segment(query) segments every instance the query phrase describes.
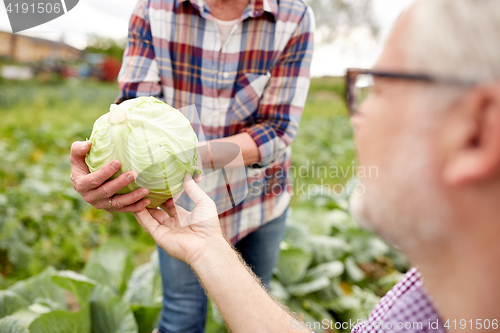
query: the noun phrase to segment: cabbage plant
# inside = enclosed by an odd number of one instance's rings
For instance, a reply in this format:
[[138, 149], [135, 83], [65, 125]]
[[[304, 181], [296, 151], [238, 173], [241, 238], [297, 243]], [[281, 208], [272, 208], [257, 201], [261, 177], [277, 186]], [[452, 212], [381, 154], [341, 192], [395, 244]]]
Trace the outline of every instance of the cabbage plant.
[[118, 194], [125, 194], [142, 187], [149, 189], [149, 194], [146, 198], [151, 200], [149, 208], [157, 207], [168, 199], [182, 192], [182, 183], [185, 173], [202, 172], [197, 166], [198, 157], [197, 148], [197, 137], [189, 121], [180, 111], [153, 97], [140, 97], [125, 101], [118, 105], [114, 104], [110, 105], [110, 111], [102, 116], [95, 122], [90, 139], [92, 143], [90, 152], [86, 155], [86, 162], [91, 172], [95, 172], [114, 159], [120, 160], [122, 164], [121, 169], [114, 174], [112, 180], [127, 171], [134, 171], [139, 175], [136, 180], [118, 192]]

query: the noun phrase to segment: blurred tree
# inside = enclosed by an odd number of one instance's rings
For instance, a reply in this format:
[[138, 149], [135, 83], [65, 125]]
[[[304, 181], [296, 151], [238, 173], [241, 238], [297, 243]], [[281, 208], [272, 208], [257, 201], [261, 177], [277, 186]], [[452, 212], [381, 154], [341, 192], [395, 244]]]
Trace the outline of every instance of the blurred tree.
[[112, 38], [104, 37], [96, 35], [91, 35], [88, 38], [87, 47], [84, 52], [91, 53], [98, 53], [107, 55], [113, 57], [121, 62], [126, 44], [126, 39], [119, 39], [117, 40]]
[[321, 38], [320, 42], [325, 43], [330, 42], [336, 38], [343, 37], [348, 37], [354, 28], [364, 27], [368, 28], [373, 37], [378, 37], [379, 27], [374, 17], [372, 5], [374, 0], [306, 0], [314, 11], [317, 23], [318, 30], [321, 31]]

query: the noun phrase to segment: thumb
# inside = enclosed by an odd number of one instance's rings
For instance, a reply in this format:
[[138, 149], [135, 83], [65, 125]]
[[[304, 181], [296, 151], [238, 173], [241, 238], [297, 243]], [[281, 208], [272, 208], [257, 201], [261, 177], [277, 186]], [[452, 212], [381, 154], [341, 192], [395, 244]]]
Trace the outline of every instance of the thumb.
[[79, 141], [73, 142], [72, 146], [71, 147], [71, 155], [81, 157], [79, 156], [84, 156], [89, 152], [92, 142], [89, 140], [85, 141]]
[[214, 205], [214, 203], [210, 197], [197, 185], [189, 173], [185, 173], [183, 186], [186, 193], [193, 202], [197, 206], [204, 204]]

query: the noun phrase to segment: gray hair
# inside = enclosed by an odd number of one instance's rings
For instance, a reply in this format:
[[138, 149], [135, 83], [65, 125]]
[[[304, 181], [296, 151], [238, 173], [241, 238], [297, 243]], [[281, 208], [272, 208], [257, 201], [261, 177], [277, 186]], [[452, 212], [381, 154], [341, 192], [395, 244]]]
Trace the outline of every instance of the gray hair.
[[[500, 0], [417, 0], [411, 10], [411, 16], [406, 47], [409, 70], [420, 73], [470, 82], [483, 83], [500, 80], [500, 44], [499, 40], [500, 24]], [[440, 117], [446, 115], [448, 111], [452, 111], [449, 107], [462, 96], [469, 88], [462, 86], [443, 85], [439, 86], [433, 85], [431, 89], [424, 89], [423, 96], [427, 97], [418, 100], [421, 108], [433, 113], [434, 117], [429, 117], [429, 123], [438, 126], [440, 122], [432, 122], [432, 118]], [[439, 110], [444, 112], [435, 112]]]
[[500, 0], [418, 0], [413, 9], [410, 31], [408, 59], [413, 69], [441, 76], [479, 82], [495, 81], [500, 79]]

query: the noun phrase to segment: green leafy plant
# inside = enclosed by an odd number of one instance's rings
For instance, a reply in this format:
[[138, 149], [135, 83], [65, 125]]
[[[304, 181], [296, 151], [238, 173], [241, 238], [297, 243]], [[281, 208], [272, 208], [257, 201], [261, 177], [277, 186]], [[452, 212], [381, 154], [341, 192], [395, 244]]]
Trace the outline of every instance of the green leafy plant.
[[150, 332], [156, 325], [161, 307], [161, 286], [158, 282], [159, 275], [156, 252], [152, 253], [150, 262], [131, 270], [132, 254], [124, 242], [112, 239], [92, 253], [82, 274], [66, 270], [58, 271], [50, 267], [39, 274], [16, 283], [7, 289], [0, 291], [0, 305], [4, 305], [0, 313], [0, 332], [57, 332], [100, 333], [125, 332], [129, 333], [140, 332]]

